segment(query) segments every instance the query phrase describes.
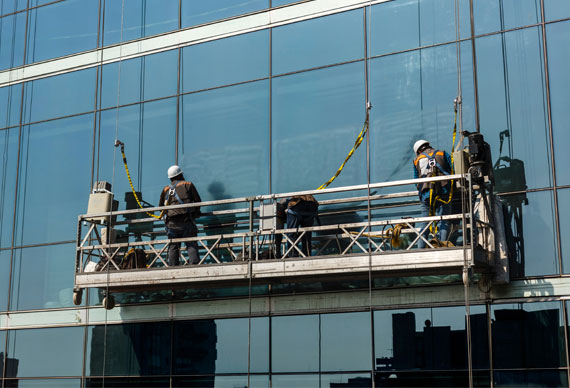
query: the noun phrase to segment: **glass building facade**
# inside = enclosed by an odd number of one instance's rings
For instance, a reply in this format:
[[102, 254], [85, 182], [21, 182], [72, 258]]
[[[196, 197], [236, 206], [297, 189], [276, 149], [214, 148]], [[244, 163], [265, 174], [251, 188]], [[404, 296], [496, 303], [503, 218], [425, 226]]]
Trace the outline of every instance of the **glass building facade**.
[[[317, 387], [468, 386], [470, 364], [474, 386], [568, 386], [570, 259], [570, 154], [564, 150], [570, 119], [570, 0], [72, 0], [0, 0], [0, 336], [1, 387], [176, 387]], [[146, 202], [156, 204], [170, 164], [179, 164], [196, 186], [204, 201], [312, 189], [324, 182], [344, 159], [364, 121], [367, 101], [371, 101], [369, 155], [361, 148], [333, 184], [343, 186], [412, 178], [412, 144], [423, 137], [439, 148], [450, 150], [454, 118], [453, 101], [462, 94], [461, 128], [482, 133], [491, 146], [496, 176], [503, 177], [496, 188], [508, 213], [507, 223], [514, 237], [511, 282], [485, 291], [472, 284], [466, 305], [461, 275], [377, 278], [347, 282], [271, 283], [254, 286], [120, 294], [115, 310], [102, 310], [99, 293], [92, 289], [78, 308], [72, 302], [77, 216], [86, 212], [88, 196], [95, 181], [111, 181], [120, 210], [126, 207], [124, 193], [131, 192], [114, 139], [125, 142], [133, 183]]]

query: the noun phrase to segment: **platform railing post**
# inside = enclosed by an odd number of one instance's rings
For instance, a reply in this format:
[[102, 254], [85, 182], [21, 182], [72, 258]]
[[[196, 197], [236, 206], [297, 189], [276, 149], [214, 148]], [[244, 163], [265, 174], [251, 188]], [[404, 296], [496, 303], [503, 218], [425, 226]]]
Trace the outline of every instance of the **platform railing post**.
[[248, 198], [249, 204], [249, 249], [248, 256], [249, 260], [253, 260], [253, 228], [254, 206], [254, 198]]

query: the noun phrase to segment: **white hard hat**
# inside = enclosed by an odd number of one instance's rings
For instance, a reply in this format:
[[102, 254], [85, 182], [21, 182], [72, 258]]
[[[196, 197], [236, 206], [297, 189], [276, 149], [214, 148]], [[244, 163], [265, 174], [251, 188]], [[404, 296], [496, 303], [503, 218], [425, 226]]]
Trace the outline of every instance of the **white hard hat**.
[[170, 167], [167, 172], [168, 178], [173, 178], [183, 173], [180, 167], [176, 165], [174, 165]]
[[418, 150], [423, 146], [430, 143], [426, 140], [419, 140], [415, 142], [413, 148], [414, 153], [417, 154]]

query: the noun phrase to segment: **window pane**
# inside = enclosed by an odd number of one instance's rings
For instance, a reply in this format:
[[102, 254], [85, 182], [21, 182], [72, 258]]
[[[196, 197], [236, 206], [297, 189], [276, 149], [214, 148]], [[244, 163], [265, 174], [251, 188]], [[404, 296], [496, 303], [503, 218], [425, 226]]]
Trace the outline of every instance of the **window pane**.
[[289, 388], [293, 387], [314, 388], [319, 388], [319, 374], [305, 375], [277, 375], [273, 374], [271, 377], [271, 388]]
[[[273, 79], [272, 121], [273, 141], [272, 180], [272, 191], [283, 192], [314, 189], [331, 178], [348, 154], [362, 128], [365, 119], [364, 74], [363, 63], [349, 64]], [[334, 185], [339, 186], [361, 184], [366, 182], [366, 154], [363, 148], [356, 152], [344, 169], [342, 174], [335, 180]]]
[[[548, 123], [542, 54], [541, 32], [537, 27], [504, 34], [504, 42], [499, 35], [477, 39], [478, 74], [480, 119], [481, 130], [491, 147], [493, 160], [496, 160], [495, 167], [502, 170], [497, 183], [497, 192], [505, 192], [532, 188], [549, 187], [552, 183], [552, 176], [549, 152]], [[506, 57], [502, 55], [505, 50]]]
[[541, 19], [540, 0], [479, 0], [473, 2], [474, 11], [475, 33], [477, 35], [534, 24], [538, 23]]
[[171, 50], [165, 52], [110, 64], [103, 66], [102, 85], [102, 99], [101, 104], [102, 108], [116, 106], [120, 95], [119, 105], [123, 105], [177, 94], [177, 76], [178, 50]]
[[156, 377], [121, 377], [117, 378], [113, 377], [108, 377], [104, 378], [87, 378], [85, 387], [94, 388], [104, 387], [121, 388], [129, 388], [133, 387], [142, 388], [170, 388], [170, 378], [166, 377], [162, 378]]
[[[426, 370], [436, 370], [467, 369], [467, 350], [465, 316], [465, 307], [446, 307], [438, 308], [406, 310], [376, 311], [374, 315], [376, 363], [375, 369], [379, 371], [419, 369]], [[484, 306], [471, 306], [472, 356], [472, 366], [477, 369], [489, 367], [488, 350], [487, 320]]]
[[563, 273], [570, 273], [570, 220], [568, 216], [570, 213], [570, 189], [566, 189], [564, 190], [558, 190], [558, 197], [560, 232], [561, 241], [562, 259]]
[[156, 322], [154, 323], [146, 323], [92, 326], [88, 328], [86, 363], [86, 374], [100, 376], [104, 374], [109, 376], [148, 375], [161, 375], [170, 374], [171, 352], [170, 322]]
[[84, 70], [68, 73], [61, 75], [37, 80], [26, 83], [25, 88], [23, 121], [27, 123], [75, 114], [93, 111], [94, 107], [96, 76], [96, 69], [92, 68]]
[[65, 119], [46, 122], [22, 128], [22, 145], [18, 194], [18, 209], [16, 227], [16, 240], [18, 245], [74, 240], [76, 236], [77, 216], [86, 212], [88, 197], [90, 190], [90, 172], [92, 163], [93, 115], [84, 115]]
[[74, 271], [73, 265], [75, 254], [75, 248], [74, 244], [59, 245], [19, 249], [14, 251], [14, 260], [11, 297], [11, 310], [27, 310], [49, 308], [69, 307], [73, 306], [72, 296]]
[[66, 328], [57, 328], [14, 330], [9, 332], [8, 357], [18, 360], [16, 375], [11, 377], [70, 376], [82, 376], [83, 344], [85, 327], [68, 327]]
[[[283, 5], [289, 4], [297, 2], [299, 2], [302, 0], [271, 0], [271, 6], [273, 7], [277, 7]], [[313, 0], [308, 0], [310, 1], [312, 1]]]
[[0, 88], [0, 128], [3, 128], [18, 125], [20, 121], [20, 114], [22, 85], [16, 85], [14, 86]]
[[[271, 356], [273, 372], [302, 372], [319, 371], [319, 315], [306, 315], [304, 316], [294, 316], [272, 317], [272, 352]], [[291, 386], [304, 386], [303, 384], [297, 385], [293, 384], [293, 380], [287, 379], [294, 376], [281, 376], [282, 385], [277, 386], [283, 386], [287, 382]], [[278, 376], [273, 376], [274, 385]], [[316, 377], [318, 383], [318, 376], [313, 376]]]
[[27, 48], [26, 62], [31, 63], [97, 48], [97, 35], [99, 0], [69, 0], [34, 9], [30, 11], [28, 34], [29, 38]]
[[6, 387], [31, 388], [81, 388], [81, 379], [46, 379], [42, 380], [38, 379], [31, 380], [6, 380]]
[[[9, 290], [10, 269], [11, 251], [9, 250], [2, 250], [0, 253], [0, 311], [6, 311], [7, 309]], [[0, 341], [0, 352], [4, 350], [1, 342]], [[0, 330], [0, 334], [2, 333]], [[1, 335], [0, 338], [1, 341]]]
[[0, 187], [0, 247], [4, 248], [12, 245], [12, 233], [14, 213], [14, 200], [16, 184], [17, 163], [18, 143], [18, 128], [13, 128], [0, 131], [0, 155], [2, 158], [2, 163], [0, 171], [0, 179], [2, 183]]
[[321, 371], [365, 370], [370, 369], [371, 359], [371, 328], [370, 323], [371, 315], [367, 311], [362, 313], [326, 314], [321, 315]]
[[536, 276], [558, 274], [559, 269], [556, 245], [556, 237], [554, 223], [555, 218], [554, 213], [553, 193], [548, 191], [517, 195], [502, 196], [501, 200], [507, 213], [505, 224], [509, 251], [513, 253], [509, 264], [511, 277]]
[[546, 21], [561, 19], [565, 18], [570, 17], [570, 2], [566, 0], [545, 0], [544, 4]]
[[552, 370], [545, 370], [523, 371], [494, 371], [494, 387], [568, 387], [568, 377], [566, 371]]
[[274, 28], [272, 37], [273, 73], [275, 75], [302, 69], [314, 67], [363, 58], [364, 54], [363, 25], [363, 14], [361, 9]]
[[[467, 371], [411, 371], [407, 372], [376, 372], [375, 377], [376, 387], [465, 387], [469, 386], [469, 376]], [[488, 371], [473, 371], [473, 387], [490, 387], [490, 375]]]
[[[564, 167], [570, 165], [570, 155], [567, 151], [565, 146], [570, 140], [570, 134], [567, 128], [570, 121], [570, 112], [568, 109], [568, 102], [570, 98], [570, 74], [568, 74], [568, 64], [570, 61], [570, 47], [568, 44], [568, 37], [570, 33], [570, 22], [562, 22], [546, 25], [547, 31], [548, 62], [551, 82], [550, 83], [551, 109], [554, 143], [554, 148], [556, 163], [557, 184], [562, 185], [570, 184], [570, 170]], [[570, 9], [570, 0], [568, 4]]]
[[[454, 121], [453, 101], [457, 95], [458, 76], [456, 44], [452, 44], [373, 59], [370, 64], [371, 90], [370, 94], [373, 107], [371, 111], [371, 180], [377, 182], [412, 178], [413, 144], [417, 139], [427, 138], [436, 148], [450, 151], [453, 143], [452, 137]], [[471, 67], [471, 55], [468, 46], [462, 45], [461, 50], [463, 109], [464, 129], [472, 129], [474, 120], [474, 97]], [[392, 163], [385, 162], [392, 159]]]
[[123, 27], [122, 32], [122, 41], [124, 42], [178, 29], [178, 16], [179, 4], [178, 0], [125, 0], [123, 1], [106, 1], [101, 3], [105, 5], [104, 19], [105, 23], [103, 31], [103, 45], [106, 46], [121, 42], [121, 26]]
[[[173, 349], [174, 359], [173, 374], [248, 373], [248, 340], [249, 324], [248, 319], [220, 319], [218, 320], [202, 320], [179, 322], [175, 322], [174, 327]], [[251, 323], [251, 372], [268, 372], [268, 331], [268, 318], [252, 318]]]
[[269, 70], [269, 34], [268, 29], [256, 32], [186, 47], [182, 51], [182, 61], [181, 72], [183, 92], [203, 89], [260, 78], [267, 77]]
[[[268, 80], [250, 83], [183, 96], [181, 110], [181, 134], [179, 156], [179, 164], [186, 173], [185, 177], [193, 181], [196, 185], [203, 201], [226, 198], [232, 198], [259, 194], [268, 192], [269, 181], [269, 87]], [[218, 188], [213, 191], [214, 183]]]
[[562, 311], [560, 302], [545, 302], [543, 303], [528, 303], [512, 305], [494, 305], [491, 310], [492, 316], [493, 357], [494, 367], [499, 369], [504, 368], [553, 368], [566, 366], [566, 362]]
[[26, 12], [22, 12], [14, 15], [4, 17], [0, 19], [0, 70], [2, 70], [23, 65], [25, 41], [26, 16]]
[[181, 0], [182, 20], [182, 28], [192, 26], [239, 15], [264, 9], [269, 8], [269, 0], [211, 0], [207, 1]]
[[26, 8], [27, 6], [27, 0], [0, 0], [1, 7], [0, 14], [3, 14], [1, 15], [12, 13]]

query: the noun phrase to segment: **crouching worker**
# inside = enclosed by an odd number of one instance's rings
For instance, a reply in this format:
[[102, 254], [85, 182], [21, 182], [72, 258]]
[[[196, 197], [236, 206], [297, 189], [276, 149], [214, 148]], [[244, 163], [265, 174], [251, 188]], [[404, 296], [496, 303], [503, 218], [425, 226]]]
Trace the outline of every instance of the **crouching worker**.
[[[427, 140], [417, 140], [413, 147], [415, 158], [413, 162], [415, 179], [422, 178], [449, 175], [452, 173], [452, 164], [450, 155], [444, 151], [434, 149]], [[440, 181], [438, 182], [428, 182], [417, 185], [421, 206], [421, 217], [450, 215], [451, 203], [446, 203], [449, 199], [451, 185], [449, 181]], [[438, 224], [438, 235], [433, 236], [441, 242], [447, 241], [448, 237], [449, 225], [449, 221], [440, 221]], [[425, 248], [426, 244], [424, 240], [420, 238], [418, 241], [418, 248]], [[417, 227], [423, 229], [427, 223], [419, 223]], [[427, 232], [423, 235], [427, 240]], [[430, 206], [431, 208], [433, 214], [430, 214]]]
[[[299, 196], [294, 196], [288, 201], [286, 210], [287, 228], [290, 229], [301, 227], [312, 227], [316, 218], [318, 221], [318, 203], [312, 195], [301, 195]], [[304, 233], [301, 239], [301, 250], [305, 256], [310, 256], [312, 247], [311, 245], [312, 233], [308, 231]], [[301, 233], [291, 233], [288, 237], [294, 244]], [[298, 256], [297, 250], [293, 248], [289, 255], [294, 257]], [[291, 243], [287, 243], [287, 251], [291, 247]]]
[[[183, 173], [179, 166], [173, 165], [168, 170], [167, 174], [171, 182], [170, 186], [165, 186], [161, 193], [159, 204], [165, 206], [201, 202], [201, 199], [194, 185], [190, 182], [184, 180]], [[187, 208], [167, 210], [166, 213], [165, 225], [168, 239], [172, 239], [188, 237], [196, 237], [198, 232], [195, 219], [201, 215], [199, 206], [191, 208]], [[168, 266], [175, 266], [179, 265], [180, 243], [170, 243], [168, 250]], [[197, 241], [185, 242], [188, 254], [188, 262], [191, 264], [199, 264], [198, 247]]]

